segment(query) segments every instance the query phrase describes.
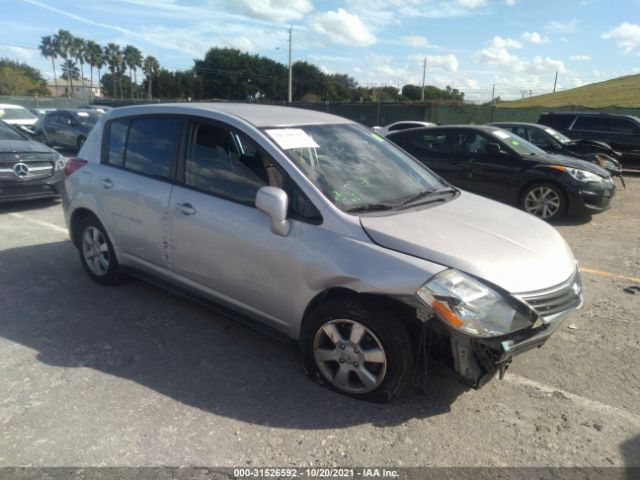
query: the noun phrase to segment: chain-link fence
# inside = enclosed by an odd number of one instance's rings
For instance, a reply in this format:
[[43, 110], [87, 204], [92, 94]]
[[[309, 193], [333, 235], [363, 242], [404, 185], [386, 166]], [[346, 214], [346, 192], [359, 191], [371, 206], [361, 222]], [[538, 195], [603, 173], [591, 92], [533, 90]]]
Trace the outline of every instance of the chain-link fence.
[[[460, 104], [441, 102], [411, 103], [308, 103], [296, 102], [292, 106], [326, 112], [353, 120], [368, 126], [383, 125], [403, 120], [414, 120], [427, 121], [439, 124], [481, 124], [493, 121], [513, 121], [536, 122], [540, 114], [549, 111], [596, 111], [640, 116], [640, 108], [611, 107], [596, 109], [578, 106], [513, 108], [485, 105]], [[80, 98], [52, 97], [22, 97], [0, 96], [0, 103], [16, 104], [31, 108], [75, 108], [86, 106], [88, 102]], [[123, 100], [96, 99], [95, 104], [121, 106], [133, 104], [158, 103], [157, 99], [151, 102], [142, 100], [134, 102]], [[166, 102], [184, 101], [167, 99]]]

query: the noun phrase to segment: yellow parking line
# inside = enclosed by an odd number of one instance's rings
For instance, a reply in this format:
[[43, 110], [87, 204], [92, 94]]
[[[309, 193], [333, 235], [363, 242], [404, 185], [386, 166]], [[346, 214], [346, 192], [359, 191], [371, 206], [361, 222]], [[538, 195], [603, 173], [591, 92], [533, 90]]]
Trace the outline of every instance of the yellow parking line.
[[623, 280], [640, 283], [640, 277], [635, 277], [622, 275], [600, 270], [591, 268], [581, 267], [579, 271], [586, 273], [603, 276], [620, 280]]

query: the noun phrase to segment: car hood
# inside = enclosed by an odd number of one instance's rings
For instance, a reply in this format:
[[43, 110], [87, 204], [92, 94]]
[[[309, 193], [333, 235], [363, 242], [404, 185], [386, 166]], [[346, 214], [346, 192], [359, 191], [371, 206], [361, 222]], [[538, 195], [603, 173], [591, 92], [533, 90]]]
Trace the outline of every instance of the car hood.
[[383, 216], [361, 216], [361, 224], [372, 240], [379, 245], [468, 273], [492, 283], [512, 293], [524, 293], [548, 288], [564, 282], [575, 272], [576, 263], [572, 253], [561, 235], [549, 224], [527, 213], [467, 192], [462, 192], [459, 197], [444, 204]]
[[531, 158], [537, 163], [542, 164], [557, 165], [584, 170], [604, 177], [609, 177], [610, 175], [606, 170], [593, 163], [583, 160], [559, 154], [546, 154], [544, 155], [536, 155], [532, 157], [525, 156], [524, 158]]
[[56, 153], [56, 151], [49, 147], [41, 143], [30, 140], [0, 140], [0, 153]]

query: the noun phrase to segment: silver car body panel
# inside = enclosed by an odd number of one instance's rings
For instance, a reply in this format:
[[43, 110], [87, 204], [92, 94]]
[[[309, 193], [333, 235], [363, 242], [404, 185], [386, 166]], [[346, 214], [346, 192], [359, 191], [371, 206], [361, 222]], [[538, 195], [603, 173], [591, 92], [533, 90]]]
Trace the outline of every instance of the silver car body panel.
[[[305, 310], [316, 296], [329, 289], [340, 287], [363, 293], [379, 294], [412, 302], [417, 289], [435, 274], [449, 267], [454, 267], [494, 283], [510, 292], [519, 293], [546, 288], [566, 280], [575, 268], [575, 261], [565, 242], [552, 227], [518, 210], [466, 193], [449, 202], [383, 216], [358, 216], [342, 212], [322, 194], [259, 127], [354, 122], [319, 112], [281, 107], [217, 103], [213, 104], [166, 104], [117, 108], [104, 114], [92, 131], [78, 156], [90, 162], [67, 179], [64, 203], [67, 223], [79, 207], [95, 212], [109, 233], [120, 263], [158, 275], [261, 320], [297, 339]], [[292, 220], [290, 235], [283, 237], [271, 233], [269, 218], [256, 209], [165, 182], [150, 185], [146, 177], [100, 164], [102, 133], [105, 122], [116, 118], [150, 114], [179, 115], [206, 118], [224, 123], [248, 135], [273, 157], [314, 204], [323, 217], [321, 226]], [[188, 216], [176, 208], [176, 203], [190, 203], [197, 213]], [[113, 188], [102, 188], [104, 177], [112, 181]]]

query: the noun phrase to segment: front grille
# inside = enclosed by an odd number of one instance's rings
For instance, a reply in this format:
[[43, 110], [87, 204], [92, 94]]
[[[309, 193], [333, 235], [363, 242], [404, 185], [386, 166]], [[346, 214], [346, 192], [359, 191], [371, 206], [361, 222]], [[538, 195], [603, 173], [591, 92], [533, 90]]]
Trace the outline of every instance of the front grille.
[[519, 296], [520, 298], [528, 304], [541, 316], [545, 318], [573, 309], [579, 306], [582, 300], [582, 287], [580, 275], [577, 270], [574, 275], [567, 281], [555, 287], [541, 291], [528, 293]]
[[[26, 181], [42, 179], [49, 177], [54, 173], [54, 164], [50, 161], [19, 161], [4, 162], [0, 162], [0, 181]], [[20, 175], [17, 173], [15, 167], [19, 164], [23, 164], [27, 166], [28, 171]]]

